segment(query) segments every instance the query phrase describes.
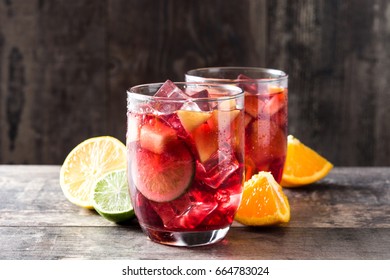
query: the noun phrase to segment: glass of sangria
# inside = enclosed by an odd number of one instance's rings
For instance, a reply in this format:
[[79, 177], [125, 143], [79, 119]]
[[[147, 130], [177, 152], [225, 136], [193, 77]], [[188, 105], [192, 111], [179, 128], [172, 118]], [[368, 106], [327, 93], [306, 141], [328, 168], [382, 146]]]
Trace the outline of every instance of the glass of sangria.
[[235, 213], [240, 203], [244, 176], [244, 97], [243, 90], [237, 86], [195, 83], [174, 83], [168, 80], [164, 83], [145, 84], [132, 87], [127, 91], [127, 131], [126, 140], [128, 164], [128, 178], [130, 194], [137, 218], [142, 229], [151, 240], [164, 244], [178, 246], [197, 246], [215, 243], [225, 237], [233, 221]]
[[287, 145], [288, 107], [288, 78], [287, 74], [279, 70], [251, 67], [212, 67], [208, 68], [200, 68], [191, 70], [186, 73], [185, 78], [186, 82], [202, 82], [222, 84], [231, 84], [236, 85], [243, 89], [245, 93], [245, 112], [244, 116], [245, 136], [245, 176], [247, 180], [260, 171], [269, 171], [279, 184], [281, 180], [286, 155]]

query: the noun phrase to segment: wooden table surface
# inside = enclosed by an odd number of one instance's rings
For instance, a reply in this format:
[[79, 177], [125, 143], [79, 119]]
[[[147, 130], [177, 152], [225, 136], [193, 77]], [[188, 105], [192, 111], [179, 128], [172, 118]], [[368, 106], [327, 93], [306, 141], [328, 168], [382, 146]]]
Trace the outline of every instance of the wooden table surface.
[[9, 165], [0, 165], [0, 260], [11, 259], [15, 260], [30, 259], [220, 259], [390, 259], [390, 167], [335, 167], [324, 180], [305, 188], [285, 189], [291, 205], [291, 220], [287, 225], [271, 227], [244, 227], [235, 223], [223, 241], [214, 245], [194, 248], [178, 248], [157, 244], [147, 239], [135, 220], [126, 225], [118, 225], [105, 220], [92, 210], [81, 209], [67, 201], [59, 186], [59, 166]]

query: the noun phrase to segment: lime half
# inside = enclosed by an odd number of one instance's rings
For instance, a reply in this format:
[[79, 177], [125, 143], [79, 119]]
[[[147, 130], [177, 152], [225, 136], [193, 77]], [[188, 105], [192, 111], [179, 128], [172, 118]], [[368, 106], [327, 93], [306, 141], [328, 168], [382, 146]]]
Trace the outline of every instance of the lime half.
[[119, 223], [130, 219], [134, 217], [134, 211], [132, 206], [128, 189], [128, 185], [127, 181], [126, 170], [122, 169], [108, 173], [98, 180], [95, 186], [93, 196], [93, 206], [98, 213], [105, 218], [111, 221]]

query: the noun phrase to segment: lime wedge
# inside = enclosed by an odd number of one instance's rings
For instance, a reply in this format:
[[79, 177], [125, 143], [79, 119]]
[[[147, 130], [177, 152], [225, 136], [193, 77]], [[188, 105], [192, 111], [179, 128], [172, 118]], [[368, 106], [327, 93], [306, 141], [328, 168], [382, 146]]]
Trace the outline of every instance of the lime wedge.
[[134, 217], [134, 211], [131, 202], [129, 193], [128, 188], [127, 178], [125, 169], [118, 170], [108, 173], [98, 180], [95, 186], [93, 196], [93, 206], [96, 211], [102, 216], [108, 220], [119, 223], [130, 219]]

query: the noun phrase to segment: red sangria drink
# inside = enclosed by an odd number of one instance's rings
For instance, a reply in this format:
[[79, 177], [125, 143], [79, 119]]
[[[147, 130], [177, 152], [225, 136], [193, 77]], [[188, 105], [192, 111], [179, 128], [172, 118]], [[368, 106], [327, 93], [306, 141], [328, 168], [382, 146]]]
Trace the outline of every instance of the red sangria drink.
[[277, 70], [260, 68], [236, 67], [213, 67], [209, 68], [201, 68], [188, 71], [186, 77], [186, 82], [202, 82], [222, 84], [235, 84], [244, 90], [245, 94], [245, 112], [244, 116], [245, 136], [245, 176], [247, 180], [260, 171], [267, 171], [271, 172], [277, 182], [280, 183], [282, 176], [287, 147], [288, 103], [288, 77], [284, 72]]
[[128, 179], [131, 198], [137, 218], [143, 230], [151, 240], [160, 243], [178, 246], [198, 246], [214, 243], [224, 238], [228, 231], [240, 202], [244, 177], [244, 95], [242, 89], [236, 86], [192, 83], [174, 83], [168, 80], [164, 83], [140, 85], [133, 87], [128, 91], [127, 114], [128, 122], [126, 140], [128, 156]]

